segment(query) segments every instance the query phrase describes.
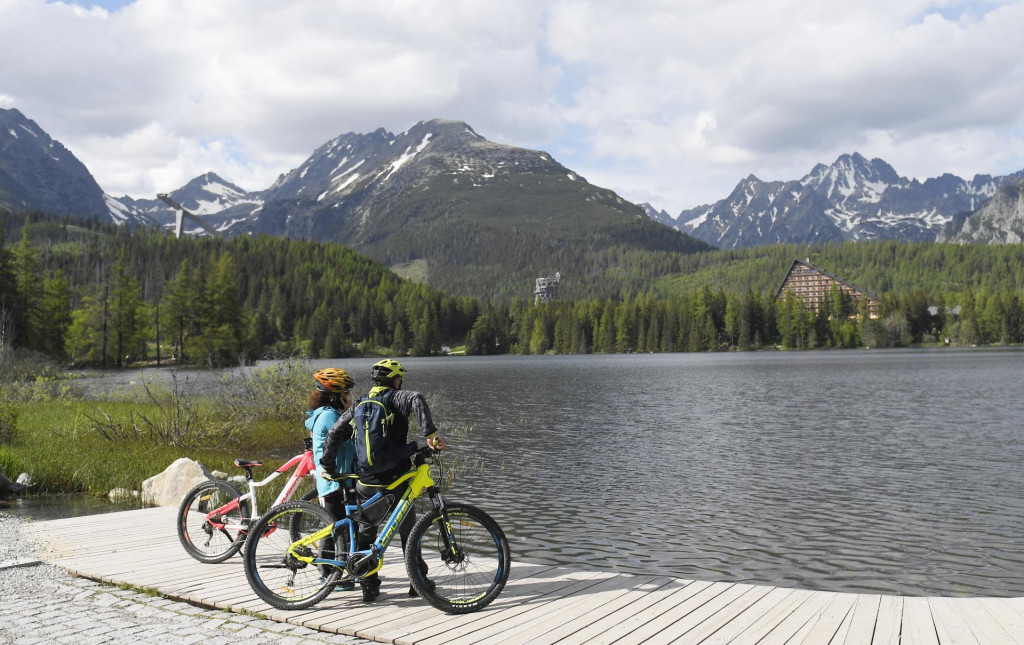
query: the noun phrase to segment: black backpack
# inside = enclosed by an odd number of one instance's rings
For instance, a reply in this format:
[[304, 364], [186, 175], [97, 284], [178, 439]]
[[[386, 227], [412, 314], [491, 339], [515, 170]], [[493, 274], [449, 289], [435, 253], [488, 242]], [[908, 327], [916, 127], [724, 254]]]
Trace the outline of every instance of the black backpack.
[[394, 423], [394, 412], [390, 406], [390, 401], [394, 390], [386, 390], [378, 396], [363, 396], [354, 406], [352, 424], [357, 466], [360, 473], [373, 473], [382, 472], [394, 467], [402, 456], [400, 447], [395, 445], [394, 438], [390, 436]]

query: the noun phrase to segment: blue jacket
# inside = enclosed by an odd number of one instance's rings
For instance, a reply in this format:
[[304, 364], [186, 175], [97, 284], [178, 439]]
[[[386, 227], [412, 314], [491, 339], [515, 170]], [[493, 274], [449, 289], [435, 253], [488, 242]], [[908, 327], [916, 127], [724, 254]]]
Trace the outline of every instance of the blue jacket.
[[[340, 490], [340, 484], [322, 478], [323, 468], [320, 462], [324, 449], [324, 444], [329, 431], [341, 415], [337, 410], [329, 406], [324, 406], [309, 412], [305, 424], [312, 434], [314, 462], [317, 466], [316, 471], [316, 482], [318, 494], [322, 497]], [[337, 452], [335, 460], [335, 471], [342, 473], [355, 473], [355, 451], [352, 439], [342, 443]]]

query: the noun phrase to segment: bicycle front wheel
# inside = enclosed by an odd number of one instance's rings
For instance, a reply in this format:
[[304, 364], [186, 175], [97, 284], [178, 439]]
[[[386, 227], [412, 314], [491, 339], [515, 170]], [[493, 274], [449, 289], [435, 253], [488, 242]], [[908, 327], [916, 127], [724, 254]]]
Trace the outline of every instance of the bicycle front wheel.
[[[460, 614], [478, 611], [493, 601], [504, 588], [510, 572], [511, 556], [508, 541], [498, 524], [486, 513], [470, 505], [454, 503], [448, 506], [446, 512], [454, 539], [454, 553], [444, 545], [445, 522], [437, 508], [423, 516], [412, 529], [409, 540], [414, 547], [406, 550], [406, 567], [412, 585], [419, 594], [433, 606], [448, 613]], [[417, 560], [419, 551], [428, 571], [423, 571]]]
[[[254, 591], [261, 599], [278, 609], [302, 609], [312, 606], [327, 596], [341, 576], [341, 571], [330, 566], [309, 564], [289, 553], [294, 534], [304, 538], [334, 523], [329, 513], [317, 505], [302, 501], [285, 503], [271, 509], [253, 524], [243, 555], [247, 580]], [[335, 538], [331, 536], [297, 549], [299, 554], [304, 557], [335, 559]]]
[[239, 492], [228, 483], [217, 480], [203, 481], [193, 488], [185, 497], [179, 508], [177, 520], [177, 530], [180, 542], [188, 554], [203, 563], [216, 563], [224, 561], [239, 551], [244, 542], [250, 517], [249, 505], [246, 501], [230, 504], [239, 497]]

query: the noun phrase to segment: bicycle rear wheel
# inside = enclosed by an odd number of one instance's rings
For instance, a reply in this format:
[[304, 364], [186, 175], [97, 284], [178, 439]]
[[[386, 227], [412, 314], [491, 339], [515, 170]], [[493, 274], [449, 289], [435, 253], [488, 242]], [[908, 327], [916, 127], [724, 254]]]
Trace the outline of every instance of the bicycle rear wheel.
[[[297, 534], [304, 538], [334, 523], [326, 510], [314, 504], [299, 501], [285, 503], [271, 509], [253, 524], [243, 556], [247, 580], [254, 591], [261, 599], [278, 609], [302, 609], [316, 604], [332, 591], [342, 572], [332, 567], [309, 564], [294, 557], [287, 551], [293, 542], [292, 535]], [[301, 548], [300, 552], [302, 556], [334, 558], [336, 540], [332, 536]]]
[[[497, 523], [483, 511], [470, 505], [454, 503], [448, 506], [446, 511], [455, 541], [456, 555], [446, 550], [444, 538], [445, 522], [436, 508], [417, 521], [410, 535], [410, 543], [418, 548], [406, 549], [406, 567], [412, 585], [419, 594], [433, 606], [448, 613], [459, 614], [474, 612], [486, 606], [499, 595], [506, 583], [510, 572], [511, 556], [507, 539]], [[422, 572], [416, 556], [418, 550], [429, 571]]]
[[180, 506], [177, 518], [177, 530], [180, 542], [188, 554], [203, 563], [219, 563], [229, 558], [242, 548], [251, 514], [247, 501], [242, 501], [229, 510], [210, 516], [211, 512], [226, 505], [240, 496], [238, 491], [228, 483], [217, 480], [203, 481], [188, 492]]

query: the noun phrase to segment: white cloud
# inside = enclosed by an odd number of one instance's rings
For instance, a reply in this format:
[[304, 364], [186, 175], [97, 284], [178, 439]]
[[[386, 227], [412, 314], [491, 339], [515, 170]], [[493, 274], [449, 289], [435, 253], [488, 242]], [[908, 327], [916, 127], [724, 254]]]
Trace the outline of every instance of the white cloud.
[[546, 150], [590, 181], [674, 212], [725, 196], [739, 179], [753, 172], [764, 179], [793, 179], [847, 151], [886, 159], [902, 174], [924, 178], [945, 172], [1002, 174], [1023, 168], [1024, 72], [1018, 34], [1024, 31], [1024, 1], [886, 0], [799, 2], [795, 0], [581, 0], [501, 2], [494, 0], [349, 0], [278, 2], [274, 0], [145, 0], [71, 4], [38, 0], [0, 0], [0, 58], [20, 64], [0, 67], [0, 107], [16, 107], [76, 153], [108, 192], [144, 197], [176, 187], [210, 169], [249, 189], [265, 188], [280, 174], [300, 164], [319, 145], [345, 131], [403, 130], [421, 119], [463, 119], [491, 140]]

